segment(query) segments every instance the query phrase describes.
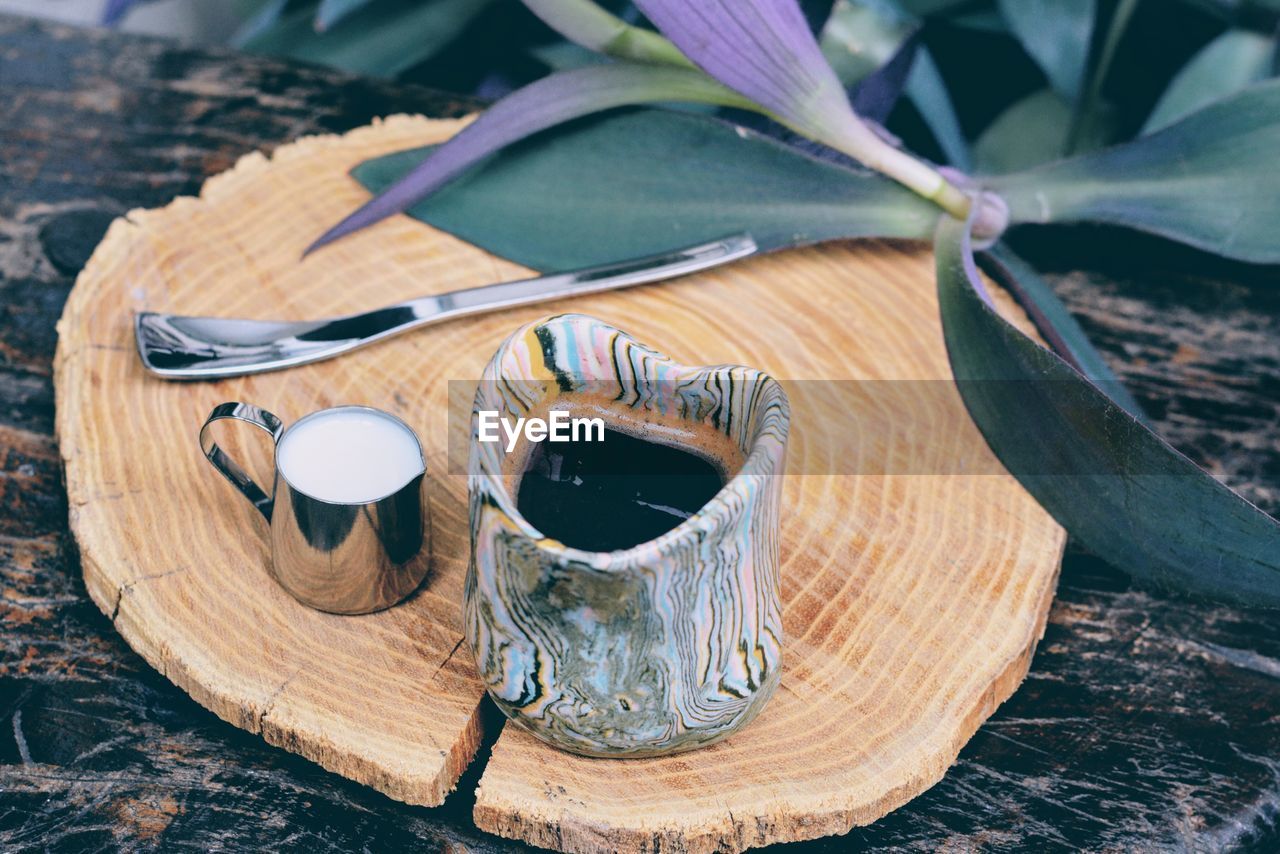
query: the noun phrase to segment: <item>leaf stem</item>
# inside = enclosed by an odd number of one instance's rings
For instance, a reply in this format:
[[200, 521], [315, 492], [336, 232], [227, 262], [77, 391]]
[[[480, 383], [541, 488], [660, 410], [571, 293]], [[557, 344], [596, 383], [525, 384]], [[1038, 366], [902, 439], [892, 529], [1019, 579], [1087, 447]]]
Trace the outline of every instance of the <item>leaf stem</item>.
[[844, 122], [836, 131], [820, 141], [854, 158], [864, 165], [897, 181], [922, 197], [933, 202], [957, 219], [967, 220], [972, 206], [972, 196], [951, 182], [936, 168], [884, 140], [864, 122], [851, 114], [852, 121]]

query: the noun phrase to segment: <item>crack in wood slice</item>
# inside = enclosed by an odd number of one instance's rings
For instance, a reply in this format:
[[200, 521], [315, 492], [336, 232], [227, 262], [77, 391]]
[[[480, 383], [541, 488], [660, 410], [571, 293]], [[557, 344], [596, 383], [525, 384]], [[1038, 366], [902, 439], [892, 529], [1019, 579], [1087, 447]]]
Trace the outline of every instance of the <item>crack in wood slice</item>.
[[[448, 419], [449, 380], [473, 380], [502, 338], [520, 323], [567, 307], [600, 316], [686, 362], [755, 364], [784, 379], [948, 379], [928, 251], [881, 243], [839, 244], [756, 259], [668, 284], [461, 320], [329, 362], [271, 375], [184, 386], [145, 377], [131, 346], [131, 313], [138, 309], [297, 320], [359, 310], [414, 296], [526, 275], [528, 271], [405, 217], [391, 219], [298, 262], [304, 244], [367, 196], [346, 172], [369, 156], [445, 139], [460, 123], [395, 117], [344, 136], [302, 139], [267, 158], [253, 154], [207, 183], [199, 199], [182, 198], [157, 211], [135, 211], [115, 223], [76, 284], [63, 316], [56, 364], [57, 422], [75, 531], [91, 596], [144, 658], [220, 717], [403, 801], [439, 804], [477, 749], [482, 689], [465, 646], [456, 653], [467, 548], [465, 478], [445, 471], [446, 447], [465, 447], [466, 419]], [[476, 819], [484, 829], [562, 850], [718, 850], [837, 833], [873, 820], [936, 782], [978, 725], [1019, 684], [1042, 629], [1055, 582], [1064, 533], [1008, 475], [805, 475], [788, 478], [784, 498], [785, 671], [779, 693], [758, 721], [728, 741], [702, 751], [654, 760], [589, 760], [553, 751], [513, 726], [501, 734], [477, 792]], [[410, 602], [381, 614], [348, 619], [306, 610], [268, 580], [261, 520], [203, 461], [194, 437], [211, 406], [232, 399], [252, 401], [290, 421], [327, 404], [365, 403], [394, 411], [419, 431], [430, 460], [435, 559], [427, 584]], [[952, 422], [955, 445], [978, 470], [991, 471], [992, 460], [976, 429], [963, 417]], [[219, 437], [263, 472], [270, 458], [258, 436], [232, 428]], [[790, 471], [821, 471], [824, 464], [800, 424], [792, 450]], [[803, 418], [846, 419], [818, 403]]]

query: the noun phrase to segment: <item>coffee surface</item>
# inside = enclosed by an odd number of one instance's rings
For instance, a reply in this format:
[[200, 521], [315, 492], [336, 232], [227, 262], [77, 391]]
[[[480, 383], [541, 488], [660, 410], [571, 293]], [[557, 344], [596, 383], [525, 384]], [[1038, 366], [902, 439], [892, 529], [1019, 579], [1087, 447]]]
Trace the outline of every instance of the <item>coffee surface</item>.
[[518, 510], [539, 532], [568, 546], [589, 551], [611, 551], [629, 548], [666, 533], [702, 508], [723, 486], [727, 480], [721, 468], [704, 456], [606, 427], [602, 441], [542, 442], [532, 448], [519, 481], [517, 499]]

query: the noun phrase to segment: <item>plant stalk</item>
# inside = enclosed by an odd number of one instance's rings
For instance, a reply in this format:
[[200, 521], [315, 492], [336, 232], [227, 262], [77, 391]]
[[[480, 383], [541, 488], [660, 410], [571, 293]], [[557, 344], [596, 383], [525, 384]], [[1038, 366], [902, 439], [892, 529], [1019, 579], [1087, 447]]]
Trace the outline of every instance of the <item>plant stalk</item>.
[[862, 121], [850, 113], [850, 119], [819, 141], [857, 160], [864, 165], [893, 179], [924, 198], [935, 203], [952, 216], [963, 221], [968, 218], [974, 200], [970, 195], [950, 181], [934, 167], [884, 140]]

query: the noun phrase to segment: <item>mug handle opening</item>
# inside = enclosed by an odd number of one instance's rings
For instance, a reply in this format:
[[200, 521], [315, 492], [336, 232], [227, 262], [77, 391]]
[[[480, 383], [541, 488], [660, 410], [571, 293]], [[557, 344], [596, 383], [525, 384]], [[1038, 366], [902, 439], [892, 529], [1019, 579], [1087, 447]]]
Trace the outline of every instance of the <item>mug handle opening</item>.
[[283, 431], [283, 425], [280, 419], [273, 414], [254, 405], [240, 402], [228, 402], [215, 406], [201, 428], [199, 439], [202, 451], [213, 466], [247, 498], [263, 515], [269, 524], [271, 520], [274, 500], [228, 455], [217, 445], [209, 434], [209, 428], [215, 422], [227, 419], [238, 420], [254, 425], [271, 435], [273, 443], [277, 443]]

